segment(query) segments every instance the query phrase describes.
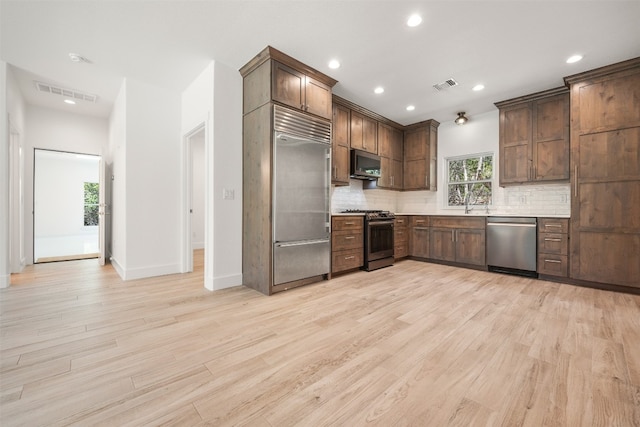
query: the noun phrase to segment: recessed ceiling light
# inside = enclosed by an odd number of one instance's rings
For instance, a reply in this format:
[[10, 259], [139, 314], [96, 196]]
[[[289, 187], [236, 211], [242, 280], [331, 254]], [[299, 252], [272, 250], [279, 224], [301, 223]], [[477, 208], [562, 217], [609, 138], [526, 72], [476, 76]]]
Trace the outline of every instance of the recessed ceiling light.
[[338, 60], [334, 59], [330, 61], [329, 60], [328, 67], [332, 69], [336, 69], [340, 67], [340, 63]]
[[486, 87], [482, 84], [478, 84], [476, 85], [471, 89], [474, 91], [480, 91], [484, 89]]
[[421, 16], [417, 14], [414, 14], [410, 16], [407, 21], [407, 25], [410, 27], [415, 27], [421, 24], [422, 20]]
[[70, 99], [65, 99], [64, 102], [71, 105], [75, 105], [76, 103], [76, 102]]
[[407, 111], [411, 111], [415, 110], [415, 106], [414, 105], [410, 105], [406, 107], [406, 109]]
[[581, 55], [574, 55], [570, 57], [566, 60], [566, 63], [570, 63], [568, 64], [574, 63], [579, 61], [584, 57]]
[[384, 88], [380, 86], [374, 89], [374, 93], [378, 94], [382, 94], [384, 92]]

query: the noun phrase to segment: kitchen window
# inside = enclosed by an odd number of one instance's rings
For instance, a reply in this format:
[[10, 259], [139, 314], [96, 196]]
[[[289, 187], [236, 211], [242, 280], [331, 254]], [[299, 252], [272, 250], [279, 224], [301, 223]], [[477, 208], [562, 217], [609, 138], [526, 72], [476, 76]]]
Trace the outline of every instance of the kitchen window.
[[447, 207], [467, 207], [476, 205], [487, 206], [491, 203], [492, 193], [493, 165], [493, 153], [484, 153], [467, 156], [446, 158], [447, 188]]

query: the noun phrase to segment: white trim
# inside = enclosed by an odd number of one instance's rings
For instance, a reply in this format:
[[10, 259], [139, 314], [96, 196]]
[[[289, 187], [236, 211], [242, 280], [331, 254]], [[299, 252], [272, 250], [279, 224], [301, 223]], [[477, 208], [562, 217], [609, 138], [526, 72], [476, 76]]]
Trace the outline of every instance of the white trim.
[[212, 279], [213, 285], [211, 290], [218, 290], [225, 289], [238, 286], [242, 286], [243, 282], [242, 281], [242, 274], [234, 274], [232, 275], [225, 276], [214, 278]]
[[166, 265], [161, 265], [128, 269], [124, 270], [121, 275], [122, 279], [126, 281], [166, 275], [172, 274], [176, 274], [180, 273], [180, 264], [168, 264]]

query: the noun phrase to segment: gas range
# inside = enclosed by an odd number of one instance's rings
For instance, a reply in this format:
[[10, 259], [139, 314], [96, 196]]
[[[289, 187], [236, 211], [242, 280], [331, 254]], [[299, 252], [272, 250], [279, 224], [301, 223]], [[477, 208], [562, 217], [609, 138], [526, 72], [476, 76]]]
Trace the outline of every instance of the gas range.
[[385, 220], [392, 220], [395, 218], [395, 214], [393, 212], [381, 210], [369, 210], [351, 209], [342, 211], [342, 213], [359, 213], [364, 214], [366, 221]]

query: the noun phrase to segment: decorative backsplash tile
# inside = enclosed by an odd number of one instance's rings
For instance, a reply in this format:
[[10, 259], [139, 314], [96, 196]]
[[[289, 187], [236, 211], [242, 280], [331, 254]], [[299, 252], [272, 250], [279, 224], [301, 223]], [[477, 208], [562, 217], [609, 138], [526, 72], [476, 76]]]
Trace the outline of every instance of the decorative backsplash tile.
[[[444, 208], [444, 198], [441, 192], [421, 191], [414, 191], [400, 192], [380, 189], [364, 190], [361, 180], [351, 180], [349, 186], [339, 187], [332, 187], [331, 208], [333, 213], [337, 213], [347, 209], [380, 209], [400, 213], [446, 214], [463, 214], [463, 209]], [[569, 183], [556, 184], [532, 185], [501, 187], [495, 185], [492, 204], [489, 208], [488, 214], [495, 215], [569, 216], [571, 208], [571, 192]], [[486, 215], [488, 211], [483, 207], [478, 206], [473, 208], [470, 214], [474, 215]]]

